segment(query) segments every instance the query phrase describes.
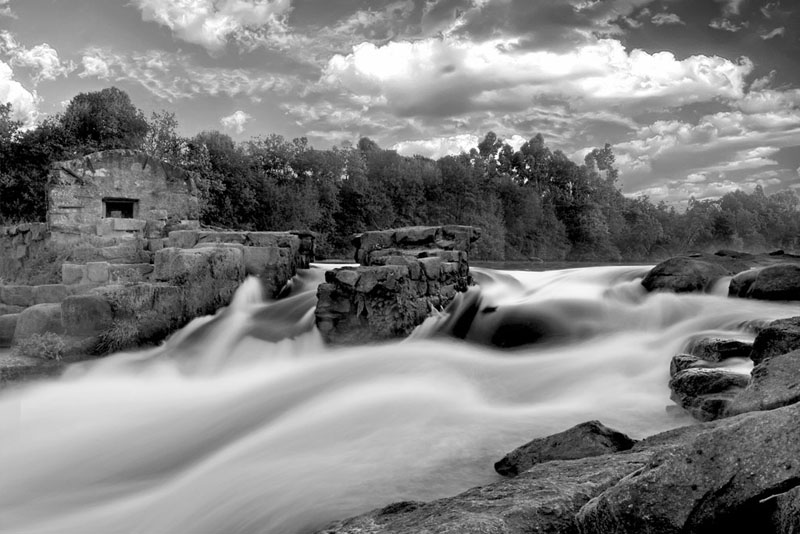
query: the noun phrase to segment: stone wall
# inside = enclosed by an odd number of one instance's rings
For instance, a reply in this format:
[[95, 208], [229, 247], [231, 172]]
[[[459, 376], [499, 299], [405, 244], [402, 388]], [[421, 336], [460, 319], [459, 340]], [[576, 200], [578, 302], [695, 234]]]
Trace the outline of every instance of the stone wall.
[[17, 225], [0, 227], [0, 279], [13, 280], [23, 271], [27, 268], [29, 260], [45, 248], [49, 238], [49, 234], [46, 223], [26, 223]]
[[[62, 240], [75, 235], [125, 236], [136, 235], [153, 238], [165, 236], [171, 225], [199, 218], [199, 208], [195, 184], [190, 174], [179, 168], [152, 158], [142, 152], [129, 150], [110, 150], [91, 154], [85, 157], [53, 164], [51, 168], [48, 198], [48, 222], [55, 238]], [[108, 217], [103, 199], [128, 199], [136, 201], [130, 217]]]
[[364, 233], [355, 236], [356, 258], [362, 266], [336, 269], [326, 273], [326, 283], [319, 285], [316, 323], [324, 339], [330, 343], [359, 343], [389, 339], [406, 336], [429, 316], [431, 308], [443, 309], [455, 297], [456, 293], [465, 291], [472, 282], [469, 272], [468, 253], [480, 235], [480, 229], [464, 226], [443, 226], [439, 227], [412, 227]]

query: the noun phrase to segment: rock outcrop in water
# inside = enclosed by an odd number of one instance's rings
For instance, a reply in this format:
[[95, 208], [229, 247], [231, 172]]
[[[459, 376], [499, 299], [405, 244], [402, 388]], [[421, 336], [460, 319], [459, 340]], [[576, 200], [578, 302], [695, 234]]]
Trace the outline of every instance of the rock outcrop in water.
[[480, 230], [467, 226], [437, 226], [433, 227], [412, 227], [362, 233], [354, 237], [355, 257], [361, 266], [335, 269], [326, 273], [326, 283], [319, 285], [316, 324], [324, 339], [331, 344], [359, 343], [405, 337], [429, 315], [432, 308], [442, 309], [450, 303], [457, 293], [465, 291], [472, 282], [469, 272], [468, 255], [474, 242], [480, 237]]

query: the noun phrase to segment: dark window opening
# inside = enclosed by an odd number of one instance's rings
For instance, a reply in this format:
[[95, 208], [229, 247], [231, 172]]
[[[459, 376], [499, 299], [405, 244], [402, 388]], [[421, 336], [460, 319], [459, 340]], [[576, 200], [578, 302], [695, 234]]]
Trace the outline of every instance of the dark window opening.
[[120, 218], [135, 218], [137, 214], [138, 200], [132, 199], [104, 199], [105, 213], [105, 217]]

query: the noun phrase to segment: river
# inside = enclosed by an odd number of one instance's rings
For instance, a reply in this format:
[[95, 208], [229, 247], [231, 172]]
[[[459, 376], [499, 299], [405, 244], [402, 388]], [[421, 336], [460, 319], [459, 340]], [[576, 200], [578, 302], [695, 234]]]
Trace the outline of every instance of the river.
[[[161, 533], [301, 533], [324, 527], [326, 523], [400, 500], [426, 500], [449, 495], [499, 479], [491, 466], [507, 452], [527, 441], [593, 418], [637, 438], [691, 422], [669, 412], [668, 363], [693, 338], [706, 335], [753, 339], [755, 325], [796, 314], [795, 308], [779, 303], [726, 299], [723, 288], [706, 295], [646, 294], [639, 283], [648, 266], [613, 266], [538, 272], [472, 269], [481, 287], [461, 298], [452, 313], [431, 318], [407, 340], [370, 346], [326, 348], [312, 325], [315, 290], [325, 270], [317, 266], [296, 277], [290, 297], [276, 302], [260, 302], [255, 280], [243, 284], [230, 307], [215, 316], [195, 320], [160, 347], [75, 366], [63, 378], [0, 394], [0, 532], [12, 534]], [[513, 345], [544, 332], [535, 344], [501, 348], [493, 345]], [[748, 362], [734, 362], [742, 372], [748, 372]]]

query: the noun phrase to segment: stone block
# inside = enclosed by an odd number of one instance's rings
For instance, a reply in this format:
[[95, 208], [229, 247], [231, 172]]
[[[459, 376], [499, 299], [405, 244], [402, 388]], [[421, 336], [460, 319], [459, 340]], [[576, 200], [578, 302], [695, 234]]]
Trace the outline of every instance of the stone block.
[[422, 258], [418, 260], [426, 277], [430, 280], [438, 279], [442, 263], [442, 259], [438, 257], [429, 257], [427, 258]]
[[69, 285], [79, 284], [84, 280], [86, 273], [86, 269], [85, 265], [63, 263], [62, 266], [62, 284]]
[[39, 304], [29, 307], [19, 314], [15, 328], [13, 342], [15, 343], [28, 338], [36, 334], [43, 334], [49, 332], [61, 335], [65, 332], [62, 324], [61, 315], [61, 304], [46, 303], [44, 304]]
[[33, 290], [33, 286], [27, 286], [10, 285], [6, 286], [0, 286], [0, 303], [16, 306], [27, 307], [32, 305], [35, 303]]
[[147, 246], [146, 245], [147, 250], [154, 253], [166, 247], [169, 239], [163, 238], [156, 238], [154, 239], [148, 239]]
[[69, 291], [66, 285], [62, 284], [52, 284], [48, 285], [34, 286], [34, 299], [36, 304], [49, 303], [60, 303], [69, 295]]
[[112, 218], [114, 230], [116, 231], [131, 232], [139, 232], [144, 231], [147, 221], [142, 219], [124, 218]]
[[14, 249], [12, 258], [20, 260], [28, 256], [28, 246], [24, 244], [18, 244]]
[[113, 315], [110, 302], [103, 296], [94, 294], [68, 296], [61, 304], [62, 312], [62, 324], [67, 335], [74, 336], [91, 336], [96, 335], [108, 329], [113, 323]]
[[0, 347], [10, 347], [14, 338], [14, 334], [19, 316], [18, 312], [17, 314], [0, 315]]
[[355, 269], [349, 268], [341, 268], [331, 272], [335, 273], [334, 277], [336, 282], [341, 285], [349, 288], [354, 289], [359, 281], [360, 275]]
[[154, 272], [154, 266], [148, 263], [146, 264], [131, 264], [109, 265], [108, 272], [108, 278], [110, 283], [122, 283], [141, 282], [148, 279], [149, 275]]
[[86, 264], [86, 276], [88, 281], [92, 283], [107, 283], [109, 280], [109, 262], [90, 262]]
[[198, 242], [199, 235], [197, 231], [193, 230], [178, 230], [170, 232], [169, 231], [168, 244], [165, 246], [179, 248], [193, 248]]
[[25, 307], [4, 304], [0, 304], [0, 316], [11, 314], [15, 314], [19, 313], [25, 309]]
[[244, 244], [245, 240], [245, 234], [241, 232], [214, 232], [202, 231], [198, 233], [198, 244], [211, 243], [231, 243]]
[[115, 231], [114, 226], [114, 219], [104, 218], [99, 220], [96, 224], [96, 235], [101, 236], [106, 236], [113, 235]]
[[161, 238], [165, 234], [166, 222], [161, 220], [148, 220], [144, 230], [144, 234], [146, 238], [150, 239], [154, 239]]
[[277, 246], [267, 247], [262, 247], [248, 246], [242, 248], [245, 271], [247, 275], [262, 276], [267, 272], [269, 268], [274, 266], [280, 261], [281, 257]]
[[416, 247], [422, 245], [433, 244], [437, 236], [440, 232], [440, 228], [433, 226], [416, 226], [396, 229], [395, 240], [397, 245], [405, 247], [410, 246]]

